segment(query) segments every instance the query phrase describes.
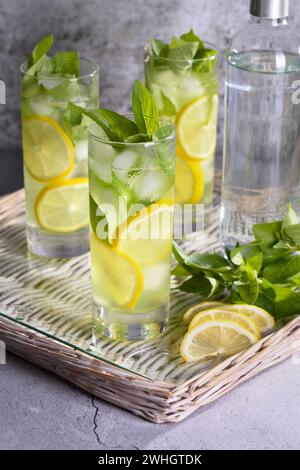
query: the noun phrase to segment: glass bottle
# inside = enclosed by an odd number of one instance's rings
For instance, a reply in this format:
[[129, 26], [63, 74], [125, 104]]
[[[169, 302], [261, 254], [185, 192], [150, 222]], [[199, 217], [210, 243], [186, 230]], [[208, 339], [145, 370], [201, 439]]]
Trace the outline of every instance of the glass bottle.
[[280, 219], [285, 212], [288, 202], [292, 202], [296, 211], [300, 213], [300, 68], [300, 42], [289, 22], [289, 0], [252, 0], [250, 4], [250, 18], [247, 25], [232, 38], [226, 53], [226, 74], [223, 177], [221, 215], [221, 237], [224, 244], [230, 247], [238, 243], [248, 243], [252, 237], [252, 224]]

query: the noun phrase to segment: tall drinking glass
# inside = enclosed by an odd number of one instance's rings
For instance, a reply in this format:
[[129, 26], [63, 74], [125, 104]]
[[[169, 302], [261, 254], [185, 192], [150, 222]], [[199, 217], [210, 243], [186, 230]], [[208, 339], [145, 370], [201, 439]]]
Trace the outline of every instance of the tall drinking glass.
[[169, 306], [171, 258], [172, 250], [175, 170], [175, 127], [169, 123], [167, 135], [163, 130], [161, 137], [153, 142], [125, 143], [112, 142], [105, 137], [95, 124], [90, 130], [89, 139], [89, 178], [92, 276], [93, 299], [96, 307], [96, 333], [115, 339], [138, 340], [151, 338], [162, 332], [167, 323]]
[[65, 111], [69, 101], [87, 108], [97, 107], [99, 103], [99, 80], [98, 66], [90, 60], [80, 59], [80, 76], [76, 78], [68, 78], [57, 75], [33, 76], [27, 73], [27, 63], [21, 66], [22, 77], [21, 98], [22, 126], [25, 192], [26, 196], [27, 236], [29, 250], [38, 255], [57, 257], [75, 256], [87, 252], [89, 247], [88, 210], [88, 147], [87, 120], [83, 119], [80, 125], [71, 128], [66, 118]]
[[[177, 132], [176, 161], [176, 191], [175, 201], [179, 204], [191, 204], [195, 219], [197, 215], [197, 205], [204, 204], [205, 214], [209, 215], [212, 201], [214, 174], [214, 166], [217, 131], [218, 99], [218, 82], [216, 69], [217, 55], [198, 59], [193, 59], [186, 70], [180, 61], [176, 61], [154, 55], [150, 42], [145, 48], [145, 81], [146, 85], [153, 95], [158, 107], [161, 118], [171, 119], [176, 125]], [[215, 46], [206, 43], [207, 47], [215, 50]]]

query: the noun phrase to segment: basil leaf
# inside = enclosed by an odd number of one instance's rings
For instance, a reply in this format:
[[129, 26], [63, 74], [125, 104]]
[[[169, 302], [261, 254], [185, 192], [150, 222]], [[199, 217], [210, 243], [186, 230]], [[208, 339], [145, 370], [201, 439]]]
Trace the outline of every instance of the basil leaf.
[[77, 77], [79, 76], [80, 63], [79, 56], [78, 52], [74, 51], [65, 51], [56, 53], [51, 59], [53, 73], [59, 74], [60, 76]]
[[263, 254], [261, 253], [259, 253], [247, 258], [246, 265], [247, 266], [251, 267], [257, 274], [261, 271], [262, 266]]
[[288, 205], [288, 210], [283, 220], [282, 229], [284, 230], [289, 227], [295, 225], [299, 224], [300, 222], [299, 218], [296, 213], [293, 209], [291, 204]]
[[149, 141], [149, 138], [147, 134], [143, 134], [140, 133], [132, 135], [125, 139], [125, 142], [132, 143], [141, 143]]
[[300, 293], [295, 290], [288, 287], [283, 287], [277, 284], [273, 284], [265, 279], [263, 279], [261, 291], [271, 301], [273, 301], [274, 307], [274, 313], [277, 318], [282, 318], [296, 314], [300, 314]]
[[194, 276], [182, 283], [179, 287], [180, 290], [187, 293], [191, 293], [206, 297], [210, 297], [212, 292], [212, 285], [210, 281], [208, 279]]
[[180, 39], [185, 41], [186, 42], [194, 42], [198, 43], [198, 48], [200, 49], [205, 48], [205, 46], [203, 42], [200, 39], [194, 32], [192, 28], [190, 31], [180, 36]]
[[175, 116], [177, 112], [177, 110], [175, 105], [161, 90], [161, 95], [163, 108], [162, 113], [165, 116]]
[[124, 116], [106, 109], [86, 109], [69, 102], [65, 112], [65, 116], [73, 126], [80, 124], [83, 115], [88, 116], [91, 120], [95, 122], [103, 129], [110, 140], [114, 142], [124, 142], [128, 137], [138, 133], [137, 127], [135, 123]]
[[172, 275], [176, 276], [177, 277], [185, 277], [190, 276], [190, 274], [184, 267], [179, 264], [177, 264], [175, 268], [172, 271]]
[[71, 127], [80, 125], [83, 117], [83, 108], [80, 107], [76, 105], [71, 102], [69, 102], [64, 112], [64, 117], [70, 125]]
[[160, 40], [154, 39], [153, 38], [150, 42], [152, 52], [156, 55], [160, 57], [167, 57], [168, 55], [168, 53], [169, 45]]
[[27, 71], [35, 64], [52, 48], [54, 39], [52, 34], [49, 34], [49, 35], [43, 38], [35, 47], [30, 55], [28, 60], [27, 65], [28, 70]]
[[198, 49], [198, 50], [195, 55], [193, 63], [193, 70], [198, 72], [207, 73], [211, 72], [213, 69], [215, 65], [216, 61], [216, 51], [211, 49], [205, 48], [203, 49]]
[[146, 133], [151, 140], [153, 134], [159, 127], [159, 118], [157, 106], [153, 97], [149, 91], [143, 86], [139, 80], [136, 80], [133, 87], [132, 96], [132, 108], [138, 130], [136, 133]]
[[278, 261], [271, 263], [264, 268], [263, 273], [264, 278], [273, 283], [280, 283], [293, 277], [300, 273], [300, 255], [290, 255], [283, 258]]
[[198, 42], [187, 42], [181, 39], [174, 37], [169, 47], [169, 53], [168, 57], [170, 60], [170, 64], [176, 72], [182, 72], [188, 70], [192, 65], [193, 59], [197, 51], [198, 47]]
[[185, 261], [185, 263], [192, 267], [196, 269], [202, 270], [223, 271], [229, 270], [230, 266], [227, 260], [223, 257], [219, 255], [215, 254], [208, 254], [194, 253], [189, 256]]
[[300, 246], [300, 224], [295, 224], [297, 225], [293, 225], [287, 226], [284, 230], [284, 235], [288, 238], [291, 243], [297, 246]]
[[257, 224], [253, 225], [253, 232], [256, 239], [258, 241], [262, 244], [269, 246], [272, 246], [281, 239], [281, 235], [282, 223], [281, 221], [276, 221], [274, 222], [262, 224]]

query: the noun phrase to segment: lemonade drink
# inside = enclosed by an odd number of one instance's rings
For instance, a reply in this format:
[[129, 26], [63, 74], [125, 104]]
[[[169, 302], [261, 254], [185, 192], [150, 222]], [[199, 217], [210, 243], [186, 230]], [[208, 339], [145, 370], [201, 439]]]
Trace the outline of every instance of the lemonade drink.
[[90, 202], [91, 250], [93, 297], [98, 313], [98, 331], [102, 334], [114, 338], [134, 340], [153, 337], [163, 330], [168, 316], [170, 290], [170, 275], [173, 231], [173, 214], [175, 171], [175, 131], [172, 127], [168, 136], [155, 142], [125, 143], [112, 144], [106, 137], [99, 137], [99, 132], [91, 131], [89, 145], [89, 180]]
[[92, 61], [79, 59], [77, 53], [67, 52], [58, 54], [50, 58], [44, 54], [32, 65], [29, 61], [21, 66], [23, 75], [21, 93], [22, 128], [23, 141], [24, 175], [26, 202], [27, 228], [28, 246], [31, 252], [41, 255], [57, 257], [79, 255], [89, 250], [88, 226], [88, 149], [87, 120], [83, 120], [79, 126], [71, 126], [66, 115], [68, 100], [87, 108], [98, 106], [98, 68]]
[[216, 58], [217, 54], [213, 46], [205, 44], [191, 31], [180, 38], [176, 38], [169, 44], [154, 39], [145, 47], [145, 82], [155, 99], [161, 116], [172, 120], [176, 125], [177, 130], [176, 195], [176, 202], [182, 204], [203, 204], [208, 214], [212, 201], [214, 174], [214, 162], [216, 145], [218, 105], [218, 82], [216, 74]]
[[108, 109], [88, 109], [69, 103], [67, 111], [71, 125], [79, 125], [85, 116], [95, 122], [89, 129], [89, 193], [92, 288], [96, 317], [96, 335], [107, 336], [114, 339], [139, 340], [152, 338], [164, 330], [167, 323], [169, 307], [171, 262], [173, 233], [173, 223], [176, 147], [176, 135], [175, 126], [171, 123], [160, 119], [154, 96], [136, 79], [132, 92], [132, 116], [125, 116]]

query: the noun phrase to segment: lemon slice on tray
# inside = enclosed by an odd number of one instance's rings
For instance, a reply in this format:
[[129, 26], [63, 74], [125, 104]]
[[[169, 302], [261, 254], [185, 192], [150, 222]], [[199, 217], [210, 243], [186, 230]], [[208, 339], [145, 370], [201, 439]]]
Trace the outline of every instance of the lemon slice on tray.
[[89, 217], [88, 198], [88, 178], [75, 178], [54, 183], [47, 185], [38, 195], [35, 204], [35, 212], [36, 218], [39, 224], [43, 229], [57, 233], [70, 233], [81, 229], [88, 226]]
[[265, 310], [259, 307], [254, 305], [242, 304], [224, 304], [224, 308], [229, 311], [241, 313], [246, 315], [254, 321], [257, 325], [261, 333], [265, 333], [274, 328], [275, 324], [274, 317]]
[[237, 322], [228, 320], [202, 320], [195, 327], [187, 332], [182, 341], [180, 349], [181, 357], [187, 362], [199, 361], [207, 358], [224, 357], [235, 354], [243, 350], [256, 343], [258, 339], [256, 335], [241, 324]]
[[203, 320], [227, 320], [234, 321], [240, 324], [249, 330], [256, 335], [257, 339], [261, 338], [261, 334], [258, 327], [255, 322], [248, 316], [242, 313], [232, 311], [220, 308], [221, 307], [217, 307], [208, 310], [197, 313], [192, 320], [189, 326], [189, 330], [192, 330], [197, 324]]
[[63, 178], [70, 174], [74, 167], [75, 161], [74, 147], [68, 136], [60, 125], [54, 120], [47, 116], [33, 115], [23, 119], [22, 129], [23, 139], [23, 147], [24, 161], [27, 169], [33, 178], [41, 182], [54, 182], [55, 180]]
[[[143, 276], [141, 270], [138, 265], [130, 256], [125, 253], [121, 252], [104, 241], [98, 239], [92, 231], [90, 237], [91, 243], [92, 261], [92, 277], [95, 294], [99, 290], [98, 286], [100, 286], [102, 292], [105, 292], [105, 298], [109, 299], [112, 306], [132, 308], [135, 306], [142, 292], [143, 286]], [[105, 305], [105, 299], [98, 298], [93, 299], [99, 303]]]
[[205, 301], [207, 302], [202, 302], [192, 306], [184, 313], [183, 318], [183, 323], [185, 324], [189, 324], [196, 314], [200, 312], [206, 311], [215, 307], [224, 306], [224, 303], [216, 301]]

